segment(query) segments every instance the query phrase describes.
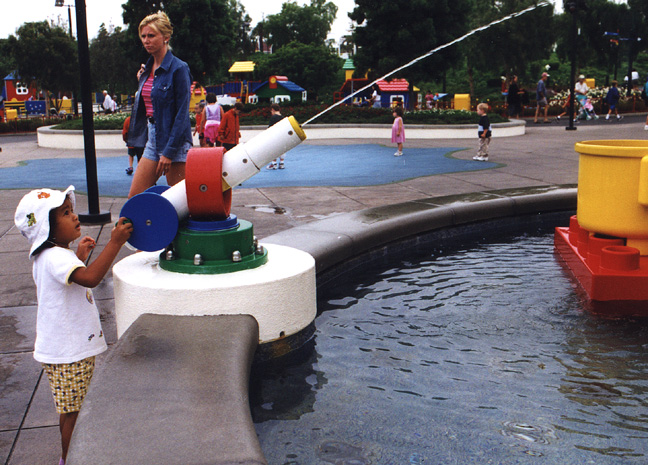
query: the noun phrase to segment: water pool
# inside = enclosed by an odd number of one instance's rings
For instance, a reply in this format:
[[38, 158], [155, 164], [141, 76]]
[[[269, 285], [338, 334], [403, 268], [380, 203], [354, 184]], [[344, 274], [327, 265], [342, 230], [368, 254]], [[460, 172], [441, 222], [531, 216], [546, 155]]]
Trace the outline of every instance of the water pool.
[[647, 463], [648, 446], [648, 325], [641, 321], [615, 321], [598, 319], [583, 310], [584, 304], [553, 249], [553, 233], [548, 230], [485, 242], [473, 242], [442, 250], [432, 247], [398, 260], [390, 260], [327, 285], [328, 290], [320, 298], [314, 346], [298, 360], [277, 366], [267, 366], [255, 374], [252, 385], [252, 411], [262, 448], [270, 464], [481, 464], [589, 464]]

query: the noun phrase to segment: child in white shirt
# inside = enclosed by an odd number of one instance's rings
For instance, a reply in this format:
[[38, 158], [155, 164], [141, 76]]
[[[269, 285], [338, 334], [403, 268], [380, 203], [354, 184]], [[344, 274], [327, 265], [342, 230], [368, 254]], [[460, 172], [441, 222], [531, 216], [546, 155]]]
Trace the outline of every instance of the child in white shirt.
[[37, 189], [24, 196], [17, 207], [14, 220], [19, 230], [30, 242], [30, 259], [33, 259], [33, 277], [36, 284], [38, 301], [37, 332], [33, 358], [42, 363], [48, 377], [60, 419], [62, 454], [60, 465], [65, 463], [71, 436], [79, 411], [93, 374], [95, 356], [106, 350], [105, 340], [91, 289], [99, 284], [109, 269], [117, 254], [132, 232], [132, 223], [125, 224], [122, 217], [112, 231], [110, 240], [94, 262], [86, 267], [84, 263], [95, 246], [95, 241], [87, 236], [81, 239], [76, 253], [69, 248], [70, 244], [81, 236], [80, 222], [74, 211], [75, 204], [74, 187], [70, 187], [63, 192], [49, 189]]

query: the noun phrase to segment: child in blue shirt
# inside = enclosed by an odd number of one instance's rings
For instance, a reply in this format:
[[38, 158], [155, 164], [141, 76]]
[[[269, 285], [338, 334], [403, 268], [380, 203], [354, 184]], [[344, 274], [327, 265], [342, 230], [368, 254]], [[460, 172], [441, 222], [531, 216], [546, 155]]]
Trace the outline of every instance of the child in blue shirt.
[[620, 94], [617, 87], [618, 83], [615, 79], [611, 82], [611, 86], [606, 96], [606, 101], [609, 106], [609, 110], [607, 114], [605, 119], [609, 121], [612, 111], [614, 111], [616, 115], [617, 121], [621, 120], [622, 117], [619, 115], [617, 107], [620, 98]]

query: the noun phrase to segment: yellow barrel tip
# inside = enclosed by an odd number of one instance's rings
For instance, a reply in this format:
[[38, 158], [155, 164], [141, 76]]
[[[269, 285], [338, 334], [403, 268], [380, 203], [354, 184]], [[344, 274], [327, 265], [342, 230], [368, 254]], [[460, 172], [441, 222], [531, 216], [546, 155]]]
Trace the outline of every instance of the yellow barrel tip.
[[289, 116], [288, 118], [291, 125], [298, 136], [302, 141], [306, 139], [307, 137], [304, 131], [301, 126], [294, 117], [295, 116]]

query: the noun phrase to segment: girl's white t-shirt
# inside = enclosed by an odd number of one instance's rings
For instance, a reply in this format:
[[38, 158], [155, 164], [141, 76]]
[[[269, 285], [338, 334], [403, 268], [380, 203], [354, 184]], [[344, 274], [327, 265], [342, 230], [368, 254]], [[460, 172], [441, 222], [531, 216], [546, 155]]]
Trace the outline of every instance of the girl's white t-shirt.
[[85, 266], [72, 250], [56, 246], [44, 250], [35, 257], [33, 268], [33, 276], [37, 289], [38, 308], [37, 319], [37, 330], [34, 354], [36, 360], [43, 363], [57, 364], [72, 363], [102, 353], [107, 347], [101, 326], [98, 309], [95, 304], [92, 290], [69, 281], [73, 271]]

